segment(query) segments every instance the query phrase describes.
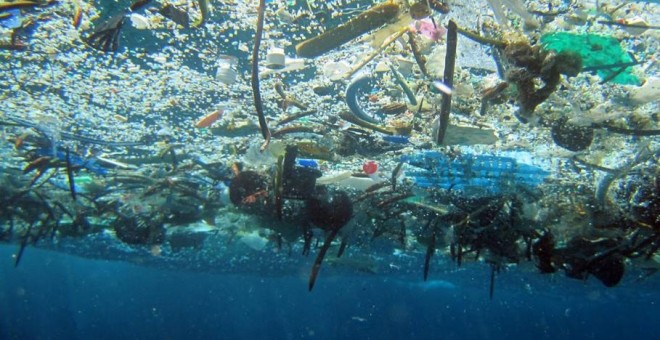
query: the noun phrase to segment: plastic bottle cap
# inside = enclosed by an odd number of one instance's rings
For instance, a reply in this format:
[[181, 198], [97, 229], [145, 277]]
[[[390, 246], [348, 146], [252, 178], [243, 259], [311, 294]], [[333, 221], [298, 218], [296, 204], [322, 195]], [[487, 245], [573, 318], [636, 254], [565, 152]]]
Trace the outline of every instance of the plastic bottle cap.
[[269, 50], [266, 57], [266, 67], [273, 69], [280, 69], [285, 67], [285, 56], [283, 48], [278, 48], [274, 47]]
[[367, 175], [371, 175], [375, 174], [378, 170], [378, 165], [375, 161], [371, 160], [370, 161], [366, 161], [363, 165], [363, 170]]

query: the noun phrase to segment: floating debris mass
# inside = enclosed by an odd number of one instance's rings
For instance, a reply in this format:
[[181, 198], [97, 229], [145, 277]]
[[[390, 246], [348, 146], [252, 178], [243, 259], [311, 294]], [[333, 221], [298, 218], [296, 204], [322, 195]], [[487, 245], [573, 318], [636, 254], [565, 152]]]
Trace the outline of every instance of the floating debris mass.
[[660, 148], [658, 66], [660, 7], [654, 2], [491, 1], [357, 0], [305, 1], [126, 0], [112, 1], [0, 0], [0, 153], [0, 241], [17, 245], [16, 266], [32, 245], [83, 256], [118, 259], [166, 268], [271, 275], [298, 274], [300, 262], [309, 266], [308, 290], [322, 277], [350, 269], [337, 263], [369, 263], [357, 272], [388, 276], [418, 271], [420, 280], [437, 275], [438, 271], [476, 261], [491, 266], [489, 293], [493, 296], [495, 278], [509, 270], [555, 273], [582, 280], [592, 277], [609, 287], [620, 284], [626, 275], [640, 279], [660, 269]]

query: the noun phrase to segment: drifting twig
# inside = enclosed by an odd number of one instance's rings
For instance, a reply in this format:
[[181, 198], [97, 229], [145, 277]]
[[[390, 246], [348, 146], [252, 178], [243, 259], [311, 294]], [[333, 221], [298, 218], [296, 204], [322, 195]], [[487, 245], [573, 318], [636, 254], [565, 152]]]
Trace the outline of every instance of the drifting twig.
[[609, 125], [602, 124], [604, 125], [593, 125], [596, 127], [605, 128], [609, 132], [627, 135], [640, 136], [656, 136], [660, 135], [660, 130], [655, 130], [629, 129], [621, 128]]
[[73, 200], [75, 201], [77, 197], [76, 196], [75, 181], [72, 167], [69, 148], [67, 147], [65, 150], [66, 169], [70, 192]]
[[273, 131], [271, 136], [274, 138], [281, 137], [286, 134], [297, 133], [304, 133], [323, 134], [317, 130], [319, 129], [312, 126], [303, 126], [297, 125], [295, 126], [291, 126], [285, 127], [279, 130]]
[[598, 186], [595, 195], [596, 201], [602, 208], [605, 204], [605, 200], [611, 184], [618, 178], [625, 176], [637, 165], [647, 161], [652, 158], [660, 156], [660, 150], [650, 151], [648, 144], [640, 146], [633, 159], [630, 160], [621, 167], [612, 172], [608, 172], [601, 181]]
[[318, 111], [314, 110], [306, 110], [308, 111], [303, 111], [286, 117], [279, 121], [279, 122], [275, 125], [280, 126], [290, 122], [294, 121], [307, 116], [315, 114]]
[[632, 62], [626, 62], [603, 65], [600, 65], [587, 67], [583, 67], [582, 70], [583, 71], [591, 72], [594, 71], [610, 69], [622, 67], [627, 67], [639, 65], [645, 63], [642, 61], [636, 61]]
[[282, 98], [287, 105], [292, 105], [300, 109], [301, 110], [308, 110], [308, 106], [304, 104], [291, 96], [287, 95], [284, 91], [284, 85], [280, 82], [279, 82], [275, 84], [275, 89], [276, 91]]
[[309, 278], [308, 285], [308, 289], [310, 292], [313, 288], [317, 277], [320, 270], [321, 265], [326, 253], [339, 231], [339, 228], [330, 231], [326, 237], [325, 241], [316, 258], [312, 268], [312, 271]]
[[265, 14], [265, 0], [260, 0], [258, 10], [257, 31], [256, 29], [254, 46], [252, 56], [252, 87], [255, 106], [258, 115], [259, 123], [262, 135], [265, 140], [261, 147], [261, 150], [265, 150], [268, 146], [270, 142], [271, 135], [267, 125], [263, 110], [263, 104], [259, 84], [259, 49], [263, 33], [264, 20]]
[[407, 27], [401, 29], [387, 38], [379, 47], [370, 54], [355, 65], [343, 78], [348, 79], [354, 75], [358, 71], [378, 55], [388, 46], [395, 41], [409, 30]]
[[346, 111], [339, 112], [340, 118], [341, 118], [349, 122], [365, 128], [373, 130], [389, 135], [393, 135], [396, 133], [392, 130], [375, 124], [370, 123], [358, 118]]
[[402, 88], [411, 105], [417, 105], [417, 100], [414, 93], [413, 92], [410, 88], [410, 87], [405, 80], [401, 75], [393, 66], [391, 63], [387, 63], [388, 66], [394, 77], [396, 81]]
[[616, 26], [628, 28], [634, 28], [653, 29], [660, 29], [660, 26], [654, 25], [638, 24], [628, 23], [624, 23], [616, 21], [610, 21], [600, 20], [602, 21], [598, 21], [598, 23], [612, 26]]
[[[447, 38], [447, 49], [445, 61], [444, 78], [444, 84], [451, 89], [453, 86], [453, 77], [455, 64], [457, 40], [457, 26], [454, 21], [450, 20], [448, 25]], [[448, 126], [451, 107], [451, 94], [443, 92], [442, 95], [442, 102], [439, 119], [440, 124], [439, 124], [437, 132], [437, 144], [442, 144], [444, 139], [446, 130]]]
[[478, 43], [492, 46], [502, 48], [506, 47], [506, 43], [502, 41], [490, 38], [483, 37], [477, 33], [473, 32], [457, 26], [456, 28], [457, 32], [466, 37]]
[[420, 70], [424, 76], [428, 77], [428, 72], [426, 68], [426, 62], [420, 52], [419, 47], [415, 41], [415, 37], [412, 31], [410, 29], [408, 32], [409, 42], [414, 58]]

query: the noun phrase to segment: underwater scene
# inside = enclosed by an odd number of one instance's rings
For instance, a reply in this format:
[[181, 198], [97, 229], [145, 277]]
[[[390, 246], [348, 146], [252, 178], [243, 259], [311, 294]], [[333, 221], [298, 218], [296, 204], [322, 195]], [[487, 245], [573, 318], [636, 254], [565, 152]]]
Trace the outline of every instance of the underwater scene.
[[485, 0], [328, 0], [0, 0], [0, 339], [338, 339], [458, 339], [567, 338], [593, 339], [656, 338], [660, 332], [660, 109], [660, 1]]

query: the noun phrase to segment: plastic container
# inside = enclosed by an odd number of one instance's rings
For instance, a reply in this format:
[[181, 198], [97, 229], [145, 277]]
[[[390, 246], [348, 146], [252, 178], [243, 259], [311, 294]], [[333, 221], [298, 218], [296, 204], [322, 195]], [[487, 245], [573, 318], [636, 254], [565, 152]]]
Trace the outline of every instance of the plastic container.
[[216, 64], [217, 68], [216, 73], [216, 79], [221, 82], [227, 85], [232, 85], [236, 80], [238, 74], [236, 70], [237, 58], [230, 56], [223, 56], [218, 59]]

